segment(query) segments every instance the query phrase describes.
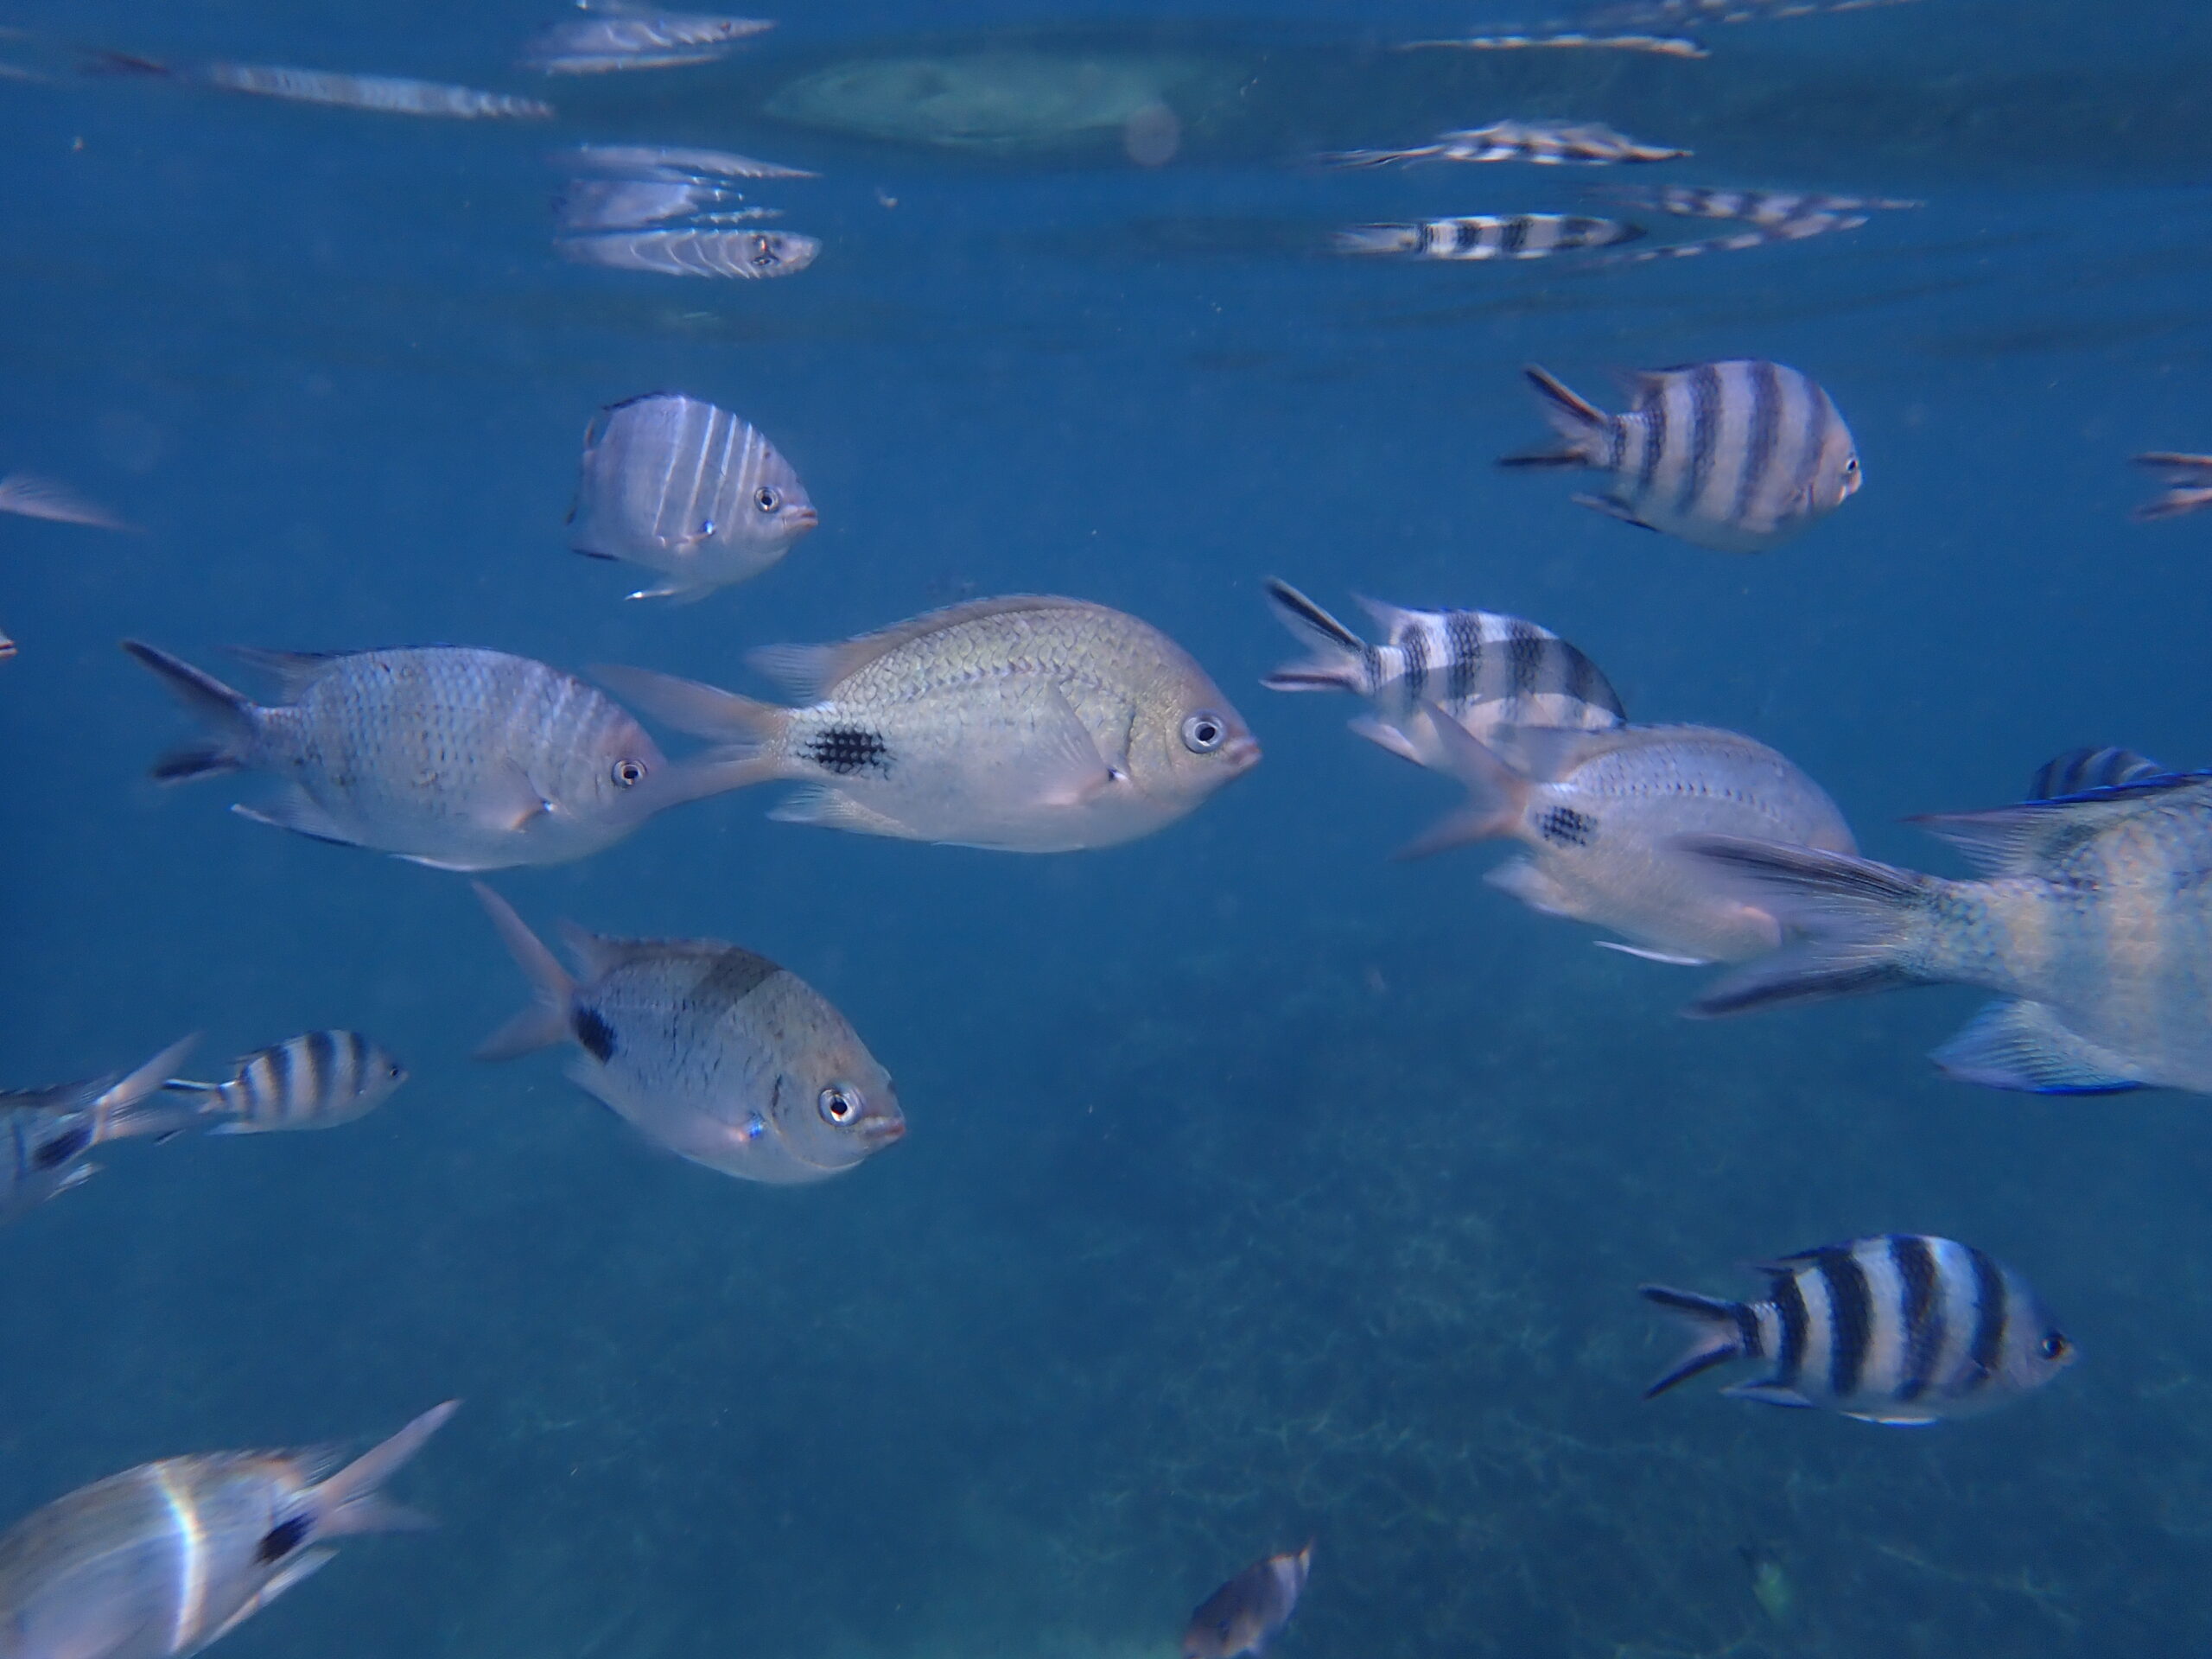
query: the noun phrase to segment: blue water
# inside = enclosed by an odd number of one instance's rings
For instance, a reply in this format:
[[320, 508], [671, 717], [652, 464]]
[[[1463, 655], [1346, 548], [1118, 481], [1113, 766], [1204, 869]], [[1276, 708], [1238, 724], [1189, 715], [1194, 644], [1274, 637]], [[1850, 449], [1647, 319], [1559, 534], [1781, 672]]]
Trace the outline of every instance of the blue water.
[[[444, 1529], [350, 1544], [337, 1565], [224, 1640], [230, 1658], [683, 1659], [707, 1653], [904, 1659], [1167, 1655], [1190, 1606], [1249, 1559], [1319, 1538], [1290, 1657], [2193, 1652], [2212, 1637], [2212, 1290], [2202, 1227], [2212, 1145], [2188, 1096], [2049, 1102], [1943, 1083], [1922, 1058], [1974, 1005], [1954, 989], [1712, 1025], [1676, 1017], [1700, 976], [1614, 955], [1480, 884], [1494, 851], [1387, 862], [1456, 792], [1346, 734], [1350, 700], [1274, 696], [1255, 682], [1287, 653], [1258, 584], [1512, 611], [1563, 632], [1605, 668], [1635, 715], [1749, 731], [1823, 781], [1875, 857], [1955, 870], [1902, 815], [2002, 803], [2055, 751], [2108, 742], [2206, 765], [2207, 519], [2133, 526], [2137, 450], [2212, 448], [2212, 18], [2197, 6], [1957, 1], [1712, 30], [1709, 61], [1393, 54], [1385, 46], [1476, 23], [1460, 5], [818, 4], [720, 67], [549, 86], [512, 66], [555, 5], [41, 0], [5, 17], [50, 84], [0, 80], [8, 229], [0, 248], [0, 467], [61, 477], [145, 527], [139, 537], [0, 518], [4, 927], [0, 1081], [23, 1085], [127, 1066], [188, 1030], [213, 1061], [325, 1024], [372, 1033], [416, 1074], [375, 1116], [333, 1134], [121, 1146], [99, 1177], [1, 1238], [0, 1518], [152, 1457], [378, 1433], [449, 1395], [468, 1405], [398, 1483]], [[847, 636], [963, 596], [1069, 593], [1135, 610], [1186, 645], [1254, 724], [1267, 760], [1181, 824], [1122, 849], [1033, 860], [771, 823], [766, 791], [683, 807], [584, 863], [496, 878], [533, 923], [741, 940], [834, 998], [897, 1077], [912, 1133], [860, 1171], [817, 1188], [743, 1185], [652, 1150], [539, 1058], [492, 1069], [466, 1057], [526, 990], [458, 879], [231, 817], [232, 780], [163, 791], [143, 775], [183, 722], [113, 644], [130, 634], [206, 663], [229, 641], [314, 650], [447, 641], [745, 683], [745, 648]], [[1641, 1279], [1748, 1291], [1738, 1262], [1881, 1230], [1966, 1237], [2031, 1277], [2084, 1356], [2048, 1390], [1987, 1420], [1913, 1433], [1640, 1388], [1676, 1342], [1634, 1298]], [[1800, 543], [1747, 561], [1637, 533], [1489, 462], [1537, 437], [1519, 363], [1600, 386], [1609, 368], [1767, 355], [1818, 375], [1856, 432], [1867, 486]], [[1593, 118], [1700, 152], [1646, 179], [1919, 197], [1926, 207], [1802, 245], [1607, 272], [1335, 260], [1314, 251], [1334, 224], [1574, 204], [1591, 172], [1499, 167], [1324, 175], [1300, 158], [1510, 115]], [[685, 609], [622, 604], [632, 575], [563, 550], [579, 436], [599, 404], [668, 385], [740, 409], [794, 461], [823, 523], [768, 575]], [[1018, 41], [1045, 54], [1178, 54], [1219, 73], [1169, 166], [1136, 168], [1107, 140], [974, 153], [779, 124], [763, 105], [823, 64]], [[567, 267], [550, 251], [551, 150], [583, 140], [714, 143], [820, 171], [760, 192], [825, 251], [788, 281], [723, 284]], [[61, 45], [416, 75], [553, 98], [550, 125], [420, 122], [77, 73]], [[1794, 1595], [1782, 1618], [1756, 1601], [1745, 1553], [1778, 1564]]]

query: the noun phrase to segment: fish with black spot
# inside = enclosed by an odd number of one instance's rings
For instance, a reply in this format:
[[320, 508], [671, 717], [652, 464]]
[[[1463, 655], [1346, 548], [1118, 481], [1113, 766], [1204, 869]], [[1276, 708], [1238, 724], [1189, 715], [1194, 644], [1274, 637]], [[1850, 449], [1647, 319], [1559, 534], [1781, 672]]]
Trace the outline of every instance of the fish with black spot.
[[851, 1168], [904, 1135], [906, 1122], [889, 1077], [840, 1011], [799, 977], [756, 953], [714, 940], [619, 940], [566, 925], [563, 936], [580, 970], [571, 976], [499, 895], [479, 882], [476, 893], [536, 992], [535, 1001], [479, 1046], [478, 1059], [503, 1060], [568, 1039], [577, 1045], [569, 1077], [649, 1138], [690, 1160], [737, 1178], [779, 1185], [817, 1181]]
[[0, 1090], [0, 1222], [12, 1221], [41, 1204], [91, 1178], [99, 1167], [87, 1160], [95, 1147], [130, 1138], [163, 1137], [197, 1125], [196, 1108], [168, 1100], [161, 1092], [165, 1077], [194, 1040], [188, 1038], [173, 1045], [133, 1071], [63, 1084], [26, 1090]]
[[1732, 1301], [1654, 1285], [1642, 1287], [1643, 1297], [1687, 1320], [1694, 1334], [1686, 1353], [1644, 1390], [1648, 1399], [1738, 1357], [1764, 1361], [1765, 1374], [1726, 1389], [1726, 1395], [1786, 1408], [1820, 1408], [1885, 1425], [1917, 1426], [1978, 1414], [2040, 1387], [2072, 1363], [2076, 1351], [2020, 1275], [1974, 1247], [1929, 1235], [1879, 1235], [1796, 1253], [1760, 1267], [1770, 1281], [1769, 1296], [1758, 1302]]

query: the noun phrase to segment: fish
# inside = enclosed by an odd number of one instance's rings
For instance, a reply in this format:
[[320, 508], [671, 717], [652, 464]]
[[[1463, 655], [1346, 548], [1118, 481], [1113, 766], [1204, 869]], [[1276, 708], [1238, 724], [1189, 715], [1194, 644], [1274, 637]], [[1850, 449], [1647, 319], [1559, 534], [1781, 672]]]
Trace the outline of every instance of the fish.
[[329, 1128], [360, 1119], [386, 1099], [409, 1077], [406, 1069], [372, 1039], [347, 1030], [317, 1030], [239, 1058], [229, 1079], [215, 1083], [170, 1078], [161, 1086], [168, 1095], [188, 1096], [200, 1114], [224, 1119], [209, 1132], [224, 1135]]
[[1624, 51], [1699, 60], [1710, 56], [1710, 49], [1692, 37], [1639, 33], [1593, 33], [1580, 31], [1560, 31], [1539, 34], [1503, 34], [1452, 39], [1427, 39], [1402, 43], [1395, 49], [1452, 48], [1486, 51], [1548, 49]]
[[1368, 168], [1400, 163], [1436, 162], [1478, 163], [1518, 162], [1540, 165], [1649, 163], [1689, 156], [1689, 149], [1643, 144], [1602, 124], [1503, 120], [1478, 128], [1443, 132], [1430, 144], [1402, 149], [1360, 149], [1324, 156], [1324, 163], [1343, 168]]
[[691, 179], [582, 177], [570, 180], [554, 203], [559, 229], [569, 232], [639, 230], [694, 217], [748, 212], [753, 218], [773, 216], [774, 209], [741, 207], [739, 194]]
[[0, 1223], [16, 1220], [48, 1199], [89, 1179], [100, 1167], [87, 1160], [99, 1145], [140, 1136], [166, 1136], [193, 1126], [195, 1114], [159, 1097], [163, 1079], [196, 1040], [188, 1037], [172, 1045], [132, 1071], [44, 1088], [0, 1090]]
[[740, 1179], [782, 1185], [817, 1182], [849, 1169], [903, 1137], [906, 1123], [890, 1077], [839, 1010], [801, 979], [764, 957], [715, 940], [637, 940], [607, 938], [570, 926], [563, 934], [579, 971], [570, 976], [502, 898], [479, 881], [476, 894], [534, 988], [534, 1002], [480, 1046], [476, 1058], [501, 1061], [571, 1039], [577, 1046], [568, 1076], [653, 1141], [697, 1164]]
[[1194, 1610], [1181, 1642], [1182, 1659], [1239, 1659], [1239, 1656], [1260, 1654], [1291, 1618], [1308, 1578], [1314, 1544], [1311, 1541], [1300, 1550], [1273, 1554], [1239, 1572]]
[[1258, 762], [1261, 748], [1248, 726], [1198, 664], [1166, 635], [1132, 615], [1079, 600], [1023, 594], [958, 604], [838, 645], [769, 647], [749, 660], [807, 700], [797, 709], [766, 703], [708, 686], [632, 668], [594, 669], [602, 681], [675, 728], [731, 745], [717, 760], [744, 784], [785, 779], [809, 785], [770, 816], [867, 834], [1020, 852], [1069, 851], [1110, 846], [1152, 833], [1180, 818]]
[[67, 486], [51, 480], [20, 474], [0, 478], [0, 512], [39, 519], [118, 531], [131, 531], [137, 527]]
[[2133, 511], [2132, 517], [2141, 523], [2187, 514], [2212, 505], [2212, 456], [2169, 452], [2152, 452], [2133, 457], [2134, 464], [2159, 472], [2167, 488], [2162, 494]]
[[1746, 251], [1862, 227], [1869, 221], [1864, 216], [1809, 213], [1805, 216], [1723, 236], [1667, 244], [1609, 257], [1612, 264], [1632, 264], [1698, 257], [1718, 252]]
[[1862, 215], [1874, 212], [1916, 210], [1926, 205], [1921, 200], [1834, 194], [1676, 186], [1660, 188], [1624, 185], [1593, 188], [1590, 193], [1605, 200], [1681, 217], [1733, 220], [1771, 226], [1783, 226], [1815, 215]]
[[756, 278], [789, 276], [808, 268], [819, 255], [822, 245], [817, 238], [795, 232], [763, 231], [710, 225], [705, 226], [559, 236], [556, 240], [556, 250], [573, 263], [675, 276]]
[[1974, 1247], [1930, 1236], [1903, 1234], [1866, 1237], [1786, 1255], [1757, 1268], [1770, 1279], [1768, 1298], [1755, 1304], [1717, 1299], [1656, 1285], [1641, 1287], [1644, 1298], [1687, 1320], [1694, 1333], [1688, 1350], [1643, 1391], [1647, 1400], [1738, 1357], [1767, 1362], [1765, 1375], [1724, 1390], [1726, 1396], [1788, 1408], [1829, 1409], [1855, 1419], [1891, 1426], [1923, 1426], [1983, 1412], [2042, 1386], [2075, 1361], [2076, 1351], [2020, 1276]]
[[1418, 765], [1440, 766], [1421, 705], [1430, 700], [1470, 734], [1493, 746], [1511, 728], [1527, 726], [1599, 730], [1619, 726], [1627, 718], [1620, 698], [1597, 665], [1575, 646], [1545, 628], [1516, 617], [1478, 610], [1418, 611], [1361, 600], [1383, 636], [1382, 645], [1371, 645], [1295, 588], [1271, 578], [1266, 588], [1279, 620], [1310, 650], [1307, 658], [1277, 669], [1261, 681], [1269, 690], [1291, 692], [1344, 690], [1369, 700], [1371, 712], [1351, 723], [1354, 730]]
[[722, 150], [693, 147], [601, 143], [586, 143], [562, 151], [554, 160], [575, 169], [659, 181], [724, 182], [730, 180], [810, 179], [819, 176], [811, 171]]
[[2212, 772], [2182, 772], [1980, 812], [1931, 816], [1915, 820], [1961, 850], [1982, 875], [1955, 880], [1827, 851], [1716, 836], [1688, 840], [1682, 849], [1752, 901], [1770, 907], [1795, 936], [1779, 952], [1725, 976], [1689, 1007], [1692, 1015], [1708, 1017], [1917, 984], [1953, 983], [1980, 987], [1998, 997], [1932, 1056], [1945, 1075], [1986, 1087], [2049, 1094], [2110, 1093], [2156, 1085], [2212, 1094], [2212, 890], [2201, 876], [2212, 864]]
[[1332, 244], [1339, 252], [1407, 256], [1424, 259], [1456, 261], [1529, 260], [1613, 245], [1643, 236], [1641, 226], [1605, 218], [1558, 213], [1521, 213], [1506, 215], [1479, 214], [1401, 224], [1386, 224], [1351, 227], [1336, 232]]
[[334, 73], [288, 67], [217, 61], [201, 66], [195, 78], [226, 91], [289, 101], [412, 117], [461, 119], [550, 119], [553, 107], [538, 99], [402, 77]]
[[1609, 493], [1575, 495], [1575, 502], [1627, 523], [1717, 550], [1745, 553], [1770, 551], [1833, 511], [1860, 487], [1863, 474], [1853, 437], [1827, 392], [1807, 376], [1779, 364], [1736, 359], [1637, 374], [1630, 411], [1616, 416], [1599, 410], [1537, 365], [1525, 368], [1559, 440], [1552, 448], [1503, 459], [1504, 467], [1585, 467], [1611, 475]]
[[1679, 854], [1677, 839], [1694, 834], [1734, 834], [1850, 855], [1857, 847], [1841, 812], [1816, 783], [1780, 753], [1738, 733], [1697, 726], [1624, 726], [1600, 731], [1522, 729], [1510, 734], [1519, 760], [1479, 741], [1430, 704], [1429, 732], [1443, 766], [1467, 785], [1470, 803], [1403, 851], [1410, 858], [1492, 837], [1520, 841], [1529, 852], [1491, 871], [1485, 880], [1536, 911], [1606, 927], [1627, 939], [1599, 944], [1645, 959], [1684, 965], [1747, 959], [1781, 943], [1782, 924], [1771, 910], [1740, 895]]
[[665, 597], [684, 603], [760, 574], [783, 558], [795, 541], [817, 526], [819, 517], [797, 474], [764, 434], [732, 412], [681, 393], [658, 391], [602, 408], [586, 431], [577, 492], [569, 516], [574, 550], [596, 558], [625, 560], [662, 573], [660, 583], [629, 594], [632, 599]]
[[151, 775], [166, 783], [238, 771], [264, 772], [279, 781], [279, 791], [262, 806], [233, 805], [238, 815], [320, 840], [382, 851], [436, 868], [466, 871], [569, 861], [613, 843], [664, 808], [728, 788], [726, 767], [668, 760], [632, 717], [594, 688], [555, 667], [495, 651], [449, 646], [331, 653], [233, 649], [233, 653], [277, 678], [284, 702], [265, 707], [156, 647], [126, 639], [123, 648], [156, 676], [174, 697], [207, 728], [210, 741], [158, 761]]
[[522, 60], [524, 66], [547, 74], [577, 75], [684, 67], [716, 61], [728, 54], [738, 43], [775, 27], [771, 20], [650, 10], [601, 3], [581, 5], [587, 16], [548, 26], [531, 40]]
[[29, 1514], [0, 1535], [0, 1621], [8, 1631], [10, 1659], [183, 1659], [213, 1643], [330, 1561], [336, 1541], [350, 1535], [430, 1527], [429, 1519], [385, 1497], [379, 1489], [459, 1408], [453, 1400], [435, 1407], [343, 1468], [330, 1448], [227, 1452], [171, 1458], [136, 1467], [83, 1487]]
[[2169, 774], [2171, 768], [2129, 749], [2109, 747], [2070, 749], [2050, 760], [2033, 776], [2025, 799], [2034, 801], [2061, 799], [2097, 790], [2120, 787]]
[[15, 640], [3, 631], [0, 631], [0, 661], [7, 660], [16, 655], [18, 648]]
[[1630, 0], [1629, 3], [1605, 7], [1589, 16], [1592, 24], [1630, 27], [1719, 23], [1733, 24], [1845, 13], [1906, 3], [1906, 0]]

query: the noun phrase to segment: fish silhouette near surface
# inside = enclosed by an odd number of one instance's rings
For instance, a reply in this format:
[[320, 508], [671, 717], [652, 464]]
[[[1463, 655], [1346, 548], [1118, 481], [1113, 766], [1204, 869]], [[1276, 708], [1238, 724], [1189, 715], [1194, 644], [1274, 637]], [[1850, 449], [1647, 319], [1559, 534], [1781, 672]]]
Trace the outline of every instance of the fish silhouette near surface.
[[157, 762], [155, 778], [176, 782], [234, 771], [260, 772], [279, 781], [279, 792], [259, 807], [233, 806], [240, 815], [320, 840], [372, 849], [442, 869], [470, 870], [568, 861], [613, 844], [662, 809], [731, 786], [724, 771], [707, 762], [670, 762], [629, 714], [587, 683], [535, 660], [477, 648], [444, 646], [325, 654], [233, 650], [281, 680], [284, 702], [264, 707], [189, 664], [138, 641], [124, 644], [208, 730], [211, 741]]
[[29, 1515], [0, 1536], [0, 1647], [10, 1659], [182, 1659], [213, 1643], [331, 1560], [337, 1540], [360, 1534], [428, 1527], [428, 1519], [387, 1499], [378, 1489], [459, 1407], [450, 1401], [433, 1408], [343, 1468], [328, 1449], [232, 1452], [178, 1457], [143, 1465], [79, 1489]]
[[584, 75], [686, 67], [717, 61], [742, 41], [773, 28], [770, 20], [658, 10], [595, 0], [582, 8], [584, 16], [549, 26], [532, 38], [522, 59], [524, 66], [547, 74]]
[[2153, 451], [2134, 457], [2134, 463], [2159, 474], [2166, 487], [2163, 493], [2134, 511], [2132, 516], [2138, 521], [2146, 522], [2182, 516], [2212, 505], [2212, 455]]
[[1916, 821], [1959, 848], [1984, 874], [1955, 880], [1823, 850], [1732, 838], [1694, 838], [1684, 849], [1746, 899], [1772, 909], [1794, 937], [1781, 950], [1727, 976], [1691, 1006], [1693, 1014], [1715, 1015], [1932, 982], [1979, 986], [1999, 997], [1933, 1056], [1942, 1071], [1965, 1082], [2038, 1093], [2104, 1093], [2157, 1085], [2212, 1094], [2212, 773], [2164, 775], [1987, 811], [1923, 817]]
[[771, 816], [879, 836], [1029, 853], [1107, 847], [1149, 834], [1181, 817], [1258, 762], [1260, 747], [1241, 717], [1196, 662], [1165, 634], [1134, 616], [1083, 601], [1020, 595], [957, 605], [839, 645], [759, 651], [750, 660], [810, 700], [798, 708], [772, 705], [702, 684], [626, 667], [594, 670], [608, 685], [676, 728], [734, 745], [714, 758], [731, 785], [785, 779], [810, 786]]
[[1374, 149], [1333, 153], [1321, 158], [1327, 164], [1346, 168], [1434, 162], [1472, 163], [1524, 162], [1536, 165], [1649, 163], [1688, 156], [1689, 150], [1642, 143], [1600, 123], [1528, 122], [1507, 120], [1478, 128], [1442, 132], [1429, 144], [1398, 149]]
[[0, 1223], [15, 1220], [47, 1200], [88, 1179], [99, 1167], [87, 1160], [93, 1148], [124, 1139], [168, 1135], [195, 1126], [198, 1114], [192, 1107], [165, 1099], [160, 1092], [167, 1074], [194, 1041], [186, 1038], [130, 1072], [38, 1089], [0, 1090]]
[[1643, 1297], [1688, 1321], [1694, 1334], [1688, 1351], [1645, 1389], [1646, 1399], [1740, 1357], [1764, 1361], [1767, 1374], [1726, 1390], [1727, 1396], [1785, 1407], [1824, 1408], [1885, 1425], [1917, 1426], [1980, 1413], [2039, 1387], [2074, 1361], [2076, 1351], [2019, 1276], [1974, 1247], [1928, 1235], [1884, 1235], [1797, 1253], [1762, 1267], [1771, 1282], [1768, 1298], [1755, 1303], [1726, 1300], [1649, 1284]]
[[191, 1101], [200, 1114], [214, 1121], [208, 1132], [221, 1135], [322, 1129], [356, 1121], [375, 1109], [408, 1078], [406, 1070], [375, 1041], [353, 1031], [318, 1029], [239, 1058], [230, 1078], [214, 1083], [171, 1078], [162, 1085], [168, 1095]]
[[1314, 1545], [1310, 1541], [1300, 1550], [1274, 1554], [1253, 1564], [1227, 1581], [1193, 1611], [1181, 1642], [1181, 1659], [1238, 1659], [1242, 1656], [1262, 1654], [1291, 1618], [1307, 1580]]
[[1618, 416], [1599, 410], [1538, 366], [1525, 371], [1560, 441], [1552, 448], [1503, 460], [1508, 467], [1583, 467], [1608, 475], [1607, 493], [1576, 495], [1574, 501], [1627, 523], [1720, 551], [1756, 553], [1777, 547], [1832, 512], [1861, 486], [1861, 466], [1850, 432], [1827, 391], [1808, 378], [1780, 364], [1738, 359], [1639, 373], [1631, 410]]
[[1405, 257], [1413, 259], [1463, 262], [1541, 259], [1611, 246], [1644, 235], [1639, 226], [1611, 219], [1560, 213], [1522, 213], [1507, 215], [1472, 215], [1402, 224], [1385, 224], [1352, 227], [1335, 232], [1332, 244], [1338, 252]]
[[501, 897], [479, 882], [477, 895], [535, 990], [535, 1001], [478, 1048], [479, 1059], [502, 1060], [569, 1039], [577, 1046], [569, 1077], [652, 1140], [694, 1162], [738, 1178], [785, 1185], [820, 1180], [848, 1170], [903, 1136], [906, 1122], [888, 1076], [837, 1008], [795, 975], [753, 952], [712, 940], [613, 939], [569, 926], [563, 936], [582, 976], [570, 976]]

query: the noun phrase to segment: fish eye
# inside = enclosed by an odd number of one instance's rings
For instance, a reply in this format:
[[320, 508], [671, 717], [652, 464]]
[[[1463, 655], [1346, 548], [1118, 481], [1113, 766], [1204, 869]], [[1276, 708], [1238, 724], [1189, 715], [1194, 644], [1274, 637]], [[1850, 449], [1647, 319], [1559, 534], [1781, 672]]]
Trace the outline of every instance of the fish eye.
[[750, 257], [750, 263], [763, 269], [779, 264], [779, 257], [771, 240], [765, 237], [755, 238], [754, 250]]
[[857, 1096], [840, 1084], [831, 1084], [822, 1090], [818, 1097], [818, 1109], [823, 1117], [832, 1124], [841, 1126], [849, 1123], [860, 1112], [860, 1102]]
[[1855, 454], [1847, 458], [1843, 470], [1847, 475], [1857, 475], [1860, 469], [1860, 462]]
[[1195, 753], [1209, 753], [1218, 748], [1227, 735], [1226, 723], [1222, 717], [1210, 711], [1203, 711], [1187, 716], [1181, 726], [1181, 737], [1185, 747]]
[[764, 485], [755, 491], [754, 499], [757, 508], [763, 512], [773, 512], [780, 504], [780, 498], [777, 491], [772, 487]]
[[622, 758], [614, 763], [611, 771], [612, 780], [619, 786], [625, 789], [630, 788], [643, 781], [646, 774], [646, 767], [643, 762], [631, 758]]
[[2062, 1333], [2053, 1332], [2047, 1334], [2039, 1345], [2039, 1351], [2045, 1359], [2056, 1361], [2063, 1358], [2070, 1351], [2070, 1343]]

